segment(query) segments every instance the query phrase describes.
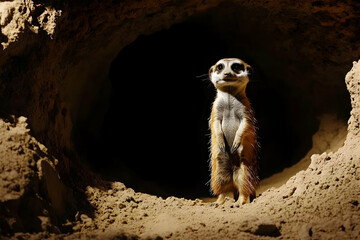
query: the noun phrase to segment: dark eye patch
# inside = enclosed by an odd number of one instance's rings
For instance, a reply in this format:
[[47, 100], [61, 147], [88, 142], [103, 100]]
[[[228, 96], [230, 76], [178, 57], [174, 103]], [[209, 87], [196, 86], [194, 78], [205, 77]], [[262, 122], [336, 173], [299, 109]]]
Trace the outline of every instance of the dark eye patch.
[[245, 71], [243, 70], [245, 70], [245, 68], [244, 64], [239, 63], [235, 63], [231, 65], [231, 69], [235, 72]]
[[221, 71], [224, 69], [224, 64], [219, 64], [218, 66], [217, 64], [216, 70], [220, 72]]

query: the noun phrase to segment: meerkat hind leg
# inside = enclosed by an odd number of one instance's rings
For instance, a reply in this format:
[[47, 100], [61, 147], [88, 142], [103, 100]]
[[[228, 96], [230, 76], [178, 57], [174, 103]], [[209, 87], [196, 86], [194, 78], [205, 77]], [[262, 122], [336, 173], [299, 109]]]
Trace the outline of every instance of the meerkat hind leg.
[[226, 200], [226, 198], [233, 199], [234, 199], [234, 193], [232, 192], [228, 192], [224, 193], [221, 193], [218, 197], [215, 203], [216, 203], [220, 205], [224, 204], [224, 203]]
[[244, 180], [244, 167], [243, 163], [241, 163], [239, 168], [235, 169], [233, 176], [234, 183], [237, 188], [238, 188], [239, 196], [236, 202], [235, 201], [235, 206], [244, 205], [242, 204], [249, 203], [250, 201], [250, 197], [243, 194]]
[[235, 204], [236, 205], [242, 205], [250, 202], [250, 197], [248, 197], [250, 196], [246, 197], [242, 194], [239, 194], [239, 197]]

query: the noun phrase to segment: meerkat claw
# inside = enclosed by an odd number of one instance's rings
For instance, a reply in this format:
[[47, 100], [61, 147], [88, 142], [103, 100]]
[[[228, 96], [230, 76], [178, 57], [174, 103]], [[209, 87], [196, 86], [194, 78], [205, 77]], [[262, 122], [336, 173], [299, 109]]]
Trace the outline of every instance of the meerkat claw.
[[233, 153], [238, 149], [240, 145], [236, 145], [231, 148], [231, 153]]
[[225, 153], [225, 145], [220, 145], [219, 148], [221, 152]]
[[232, 204], [230, 207], [233, 208], [239, 208], [241, 206], [237, 203]]

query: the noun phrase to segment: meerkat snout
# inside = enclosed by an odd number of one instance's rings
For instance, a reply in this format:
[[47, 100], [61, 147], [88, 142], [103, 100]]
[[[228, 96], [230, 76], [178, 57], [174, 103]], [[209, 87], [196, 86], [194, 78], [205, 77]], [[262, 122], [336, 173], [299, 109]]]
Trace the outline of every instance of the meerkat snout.
[[225, 78], [226, 77], [229, 77], [236, 76], [230, 72], [225, 72], [227, 73], [224, 73]]

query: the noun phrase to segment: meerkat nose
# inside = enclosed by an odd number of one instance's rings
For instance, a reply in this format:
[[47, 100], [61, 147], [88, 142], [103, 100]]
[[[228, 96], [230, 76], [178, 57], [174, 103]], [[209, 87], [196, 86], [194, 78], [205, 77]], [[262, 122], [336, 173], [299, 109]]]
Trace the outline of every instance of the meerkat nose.
[[225, 73], [224, 75], [228, 77], [233, 76], [233, 74], [229, 72]]

